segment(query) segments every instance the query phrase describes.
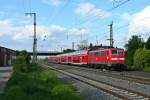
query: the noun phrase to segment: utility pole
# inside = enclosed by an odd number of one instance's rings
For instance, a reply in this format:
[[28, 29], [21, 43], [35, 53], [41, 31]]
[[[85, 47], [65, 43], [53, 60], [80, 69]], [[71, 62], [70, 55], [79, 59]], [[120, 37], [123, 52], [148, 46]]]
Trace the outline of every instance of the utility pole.
[[61, 46], [61, 52], [63, 52], [63, 48]]
[[108, 40], [110, 41], [110, 45], [112, 48], [114, 43], [113, 34], [113, 21], [109, 24], [111, 25], [107, 25], [110, 27], [110, 38], [106, 40]]
[[81, 35], [83, 35], [82, 30], [82, 28], [79, 28], [79, 31], [81, 31], [80, 38], [82, 42], [83, 38], [82, 40], [83, 36]]
[[34, 18], [34, 30], [33, 43], [33, 58], [32, 62], [36, 63], [37, 59], [37, 44], [36, 31], [36, 13], [25, 13], [26, 17], [28, 15], [32, 16], [33, 14]]
[[98, 39], [97, 38], [98, 36], [96, 34], [96, 45], [98, 45]]
[[74, 42], [72, 42], [72, 50], [74, 50]]
[[69, 37], [69, 35], [68, 37], [69, 33], [67, 31], [67, 41]]

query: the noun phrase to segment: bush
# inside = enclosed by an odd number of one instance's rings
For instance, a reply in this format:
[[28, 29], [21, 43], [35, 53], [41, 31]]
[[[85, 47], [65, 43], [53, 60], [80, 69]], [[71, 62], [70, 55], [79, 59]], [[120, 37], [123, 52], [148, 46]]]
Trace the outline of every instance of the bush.
[[50, 70], [41, 70], [43, 71], [39, 71], [38, 76], [38, 78], [46, 81], [47, 80], [53, 78], [57, 78], [57, 77], [54, 71]]
[[27, 100], [27, 98], [26, 94], [20, 86], [16, 85], [12, 86], [7, 90], [7, 92], [5, 96], [5, 100]]
[[13, 62], [14, 72], [28, 72], [32, 69], [29, 67], [33, 64], [30, 65], [30, 56], [26, 51], [22, 51], [18, 53], [17, 52], [17, 57], [16, 58]]
[[13, 68], [14, 72], [26, 72], [27, 70], [27, 65], [25, 61], [25, 58], [22, 56], [17, 56], [15, 61], [14, 62], [14, 66], [13, 64], [14, 68], [13, 66], [14, 70]]
[[[81, 98], [77, 95], [75, 94], [76, 92], [75, 88], [71, 85], [65, 85], [62, 81], [58, 79], [54, 71], [47, 69], [42, 68], [38, 66], [37, 65], [36, 70], [31, 71], [27, 73], [21, 72], [17, 72], [13, 73], [12, 77], [9, 80], [7, 84], [7, 89], [6, 87], [5, 92], [2, 97], [0, 94], [0, 99], [2, 98], [2, 100], [81, 100]], [[33, 63], [32, 67], [34, 65]]]
[[134, 57], [134, 69], [136, 69], [141, 70], [142, 68], [142, 70], [148, 67], [150, 67], [150, 50], [143, 49], [140, 49], [136, 50]]
[[27, 74], [23, 73], [18, 72], [14, 73], [13, 73], [12, 77], [8, 80], [7, 84], [7, 88], [6, 89], [12, 86], [13, 85], [18, 85], [22, 86], [23, 85], [30, 80], [31, 80], [31, 76], [30, 78]]
[[28, 69], [31, 73], [32, 72], [35, 71], [40, 70], [40, 66], [35, 63], [30, 63]]
[[149, 72], [150, 72], [150, 65], [149, 67], [145, 67], [144, 70], [144, 71]]
[[47, 91], [51, 91], [53, 87], [59, 84], [62, 84], [62, 81], [58, 79], [54, 71], [47, 69], [49, 70], [42, 70], [38, 72], [36, 76], [36, 80], [38, 80], [40, 82], [44, 82], [45, 84], [43, 85], [47, 88], [44, 89]]
[[12, 76], [7, 83], [7, 86], [3, 95], [0, 95], [0, 99], [5, 100], [78, 100], [80, 99], [79, 96], [78, 96], [74, 94], [75, 90], [72, 85], [64, 85], [64, 83], [60, 80], [59, 80], [54, 71], [47, 69], [45, 69], [35, 63], [30, 63], [29, 60], [30, 59], [28, 54], [24, 51], [22, 53], [18, 53], [16, 59], [13, 64], [14, 70]]
[[57, 85], [53, 88], [52, 93], [54, 100], [77, 100], [82, 99], [80, 97], [75, 94], [74, 89], [69, 86], [62, 84], [58, 85]]

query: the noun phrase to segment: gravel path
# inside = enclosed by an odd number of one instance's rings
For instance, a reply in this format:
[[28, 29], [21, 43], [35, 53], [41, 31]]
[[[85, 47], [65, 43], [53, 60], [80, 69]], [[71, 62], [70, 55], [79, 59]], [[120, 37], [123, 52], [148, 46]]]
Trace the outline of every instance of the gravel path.
[[6, 83], [10, 77], [11, 76], [12, 68], [13, 67], [0, 67], [0, 93], [2, 93], [6, 85]]

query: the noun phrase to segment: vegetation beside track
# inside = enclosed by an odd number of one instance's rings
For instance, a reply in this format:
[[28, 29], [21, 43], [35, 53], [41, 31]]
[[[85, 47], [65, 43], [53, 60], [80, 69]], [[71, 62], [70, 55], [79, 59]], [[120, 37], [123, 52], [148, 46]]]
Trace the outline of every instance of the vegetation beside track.
[[7, 86], [3, 94], [0, 94], [0, 99], [3, 100], [81, 100], [81, 98], [76, 92], [76, 87], [75, 89], [72, 85], [66, 84], [65, 84], [56, 76], [55, 72], [49, 69], [46, 69], [41, 67], [36, 64], [31, 63], [28, 61], [30, 57], [27, 56], [30, 56], [25, 53], [27, 52], [21, 52], [17, 57], [14, 63], [14, 71], [11, 78], [9, 80], [7, 84]]
[[150, 71], [150, 50], [144, 49], [137, 49], [134, 55], [134, 65], [135, 67], [134, 68], [139, 70]]
[[126, 59], [127, 63], [126, 64], [128, 65], [128, 69], [131, 70], [149, 71], [150, 73], [150, 36], [146, 42], [144, 42], [144, 41], [141, 37], [134, 35], [136, 36], [132, 36], [132, 37], [125, 46], [126, 50]]

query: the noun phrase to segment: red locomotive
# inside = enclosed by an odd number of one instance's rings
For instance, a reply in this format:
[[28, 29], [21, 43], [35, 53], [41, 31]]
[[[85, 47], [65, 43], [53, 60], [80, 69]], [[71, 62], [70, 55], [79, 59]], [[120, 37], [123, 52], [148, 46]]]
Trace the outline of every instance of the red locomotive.
[[61, 54], [56, 56], [49, 57], [48, 61], [50, 62], [59, 63], [71, 64], [80, 65], [86, 65], [88, 67], [103, 68], [112, 69], [110, 68], [119, 69], [123, 69], [126, 67], [124, 66], [125, 60], [125, 54], [123, 49], [119, 48], [98, 48], [100, 49], [92, 50], [83, 50], [77, 51], [70, 53]]

